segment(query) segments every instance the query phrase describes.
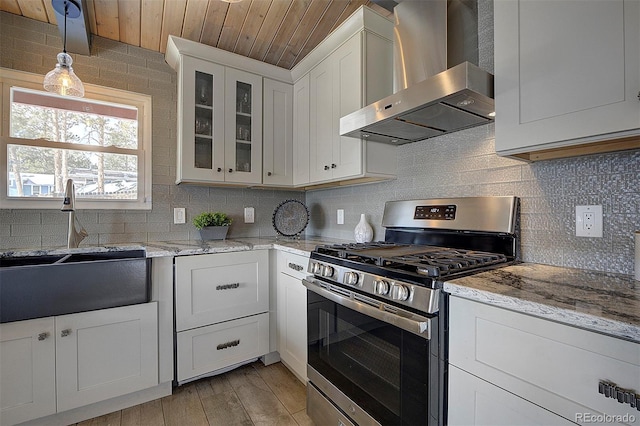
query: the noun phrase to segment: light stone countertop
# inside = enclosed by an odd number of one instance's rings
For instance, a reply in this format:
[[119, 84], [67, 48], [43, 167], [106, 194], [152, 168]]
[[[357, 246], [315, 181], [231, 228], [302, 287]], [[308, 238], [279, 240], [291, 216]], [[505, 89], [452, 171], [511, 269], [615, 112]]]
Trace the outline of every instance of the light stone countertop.
[[[443, 289], [450, 294], [585, 329], [606, 334], [640, 343], [640, 283], [631, 276], [529, 263], [519, 263], [444, 282]], [[319, 245], [345, 242], [341, 240], [319, 237], [309, 237], [299, 240], [273, 238], [237, 238], [218, 241], [175, 241], [81, 247], [76, 249], [58, 248], [30, 250], [7, 250], [0, 252], [0, 257], [24, 256], [145, 249], [148, 258], [267, 249], [272, 248], [306, 256]]]
[[318, 245], [341, 243], [346, 241], [327, 238], [308, 237], [299, 240], [287, 238], [272, 238], [233, 238], [224, 240], [206, 241], [193, 240], [119, 244], [100, 246], [83, 246], [76, 248], [57, 247], [34, 249], [21, 249], [0, 251], [0, 258], [66, 254], [71, 253], [88, 253], [133, 250], [145, 250], [147, 258], [231, 252], [274, 248], [306, 256]]
[[636, 281], [631, 275], [618, 274], [529, 263], [521, 263], [451, 280], [444, 283], [444, 291], [453, 295], [574, 326], [640, 343], [640, 281]]

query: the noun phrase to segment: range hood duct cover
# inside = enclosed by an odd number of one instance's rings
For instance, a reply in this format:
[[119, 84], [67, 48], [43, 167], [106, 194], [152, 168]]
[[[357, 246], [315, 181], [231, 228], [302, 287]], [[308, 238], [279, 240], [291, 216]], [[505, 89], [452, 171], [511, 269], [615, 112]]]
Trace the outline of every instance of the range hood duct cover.
[[[393, 9], [396, 21], [394, 47], [394, 89], [396, 93], [341, 118], [340, 135], [397, 145], [418, 141], [492, 122], [494, 109], [493, 92], [493, 76], [470, 62], [465, 61], [447, 69], [447, 60], [467, 58], [477, 61], [477, 44], [475, 49], [475, 58], [470, 58], [472, 49], [465, 45], [465, 37], [477, 42], [477, 15], [469, 17], [469, 0], [449, 0], [449, 10], [446, 0], [415, 1], [405, 0]], [[447, 21], [449, 21], [450, 43], [447, 47]], [[471, 3], [475, 12], [475, 3]]]

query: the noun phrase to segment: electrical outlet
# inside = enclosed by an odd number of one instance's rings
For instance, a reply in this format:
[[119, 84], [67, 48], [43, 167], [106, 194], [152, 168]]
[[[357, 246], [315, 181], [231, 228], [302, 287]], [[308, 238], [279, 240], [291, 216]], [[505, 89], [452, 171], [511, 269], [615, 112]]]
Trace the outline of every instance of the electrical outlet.
[[186, 209], [184, 208], [174, 208], [174, 224], [184, 224], [186, 220]]
[[245, 207], [244, 210], [244, 223], [254, 223], [255, 219], [255, 212], [253, 207]]
[[603, 237], [603, 220], [602, 205], [591, 205], [589, 206], [576, 206], [576, 236], [587, 237]]
[[338, 209], [337, 212], [337, 224], [340, 225], [344, 224], [344, 209]]

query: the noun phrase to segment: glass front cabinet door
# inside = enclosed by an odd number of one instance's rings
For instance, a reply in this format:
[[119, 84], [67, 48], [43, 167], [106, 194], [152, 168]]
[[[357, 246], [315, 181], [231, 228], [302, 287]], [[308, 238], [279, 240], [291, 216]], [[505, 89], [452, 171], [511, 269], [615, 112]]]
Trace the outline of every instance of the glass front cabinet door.
[[241, 183], [261, 183], [262, 177], [262, 77], [257, 75], [226, 67], [226, 89], [225, 93], [226, 102], [225, 131], [226, 135], [225, 152], [225, 181]]
[[224, 109], [225, 67], [183, 55], [180, 65], [178, 88], [178, 103], [179, 107], [178, 132], [179, 139], [178, 146], [177, 177], [176, 182], [223, 182], [225, 177], [224, 169], [225, 165], [224, 150], [225, 146], [224, 117]]
[[177, 154], [177, 183], [186, 182], [204, 183], [208, 182], [261, 183], [262, 131], [262, 77], [239, 71], [206, 61], [186, 56], [181, 57], [178, 87], [179, 109], [178, 130], [179, 140]]

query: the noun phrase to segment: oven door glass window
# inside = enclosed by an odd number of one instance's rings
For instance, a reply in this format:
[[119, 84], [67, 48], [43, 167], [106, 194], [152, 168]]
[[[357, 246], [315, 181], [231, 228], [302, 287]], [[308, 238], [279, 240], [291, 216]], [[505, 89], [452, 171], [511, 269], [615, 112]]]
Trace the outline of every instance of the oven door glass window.
[[[431, 424], [439, 418], [437, 404], [439, 381], [437, 371], [438, 357], [437, 336], [427, 340], [389, 324], [340, 305], [308, 290], [308, 364], [318, 372], [370, 415], [383, 424]], [[438, 330], [436, 317], [432, 322], [434, 330]], [[435, 376], [430, 385], [430, 375]]]

